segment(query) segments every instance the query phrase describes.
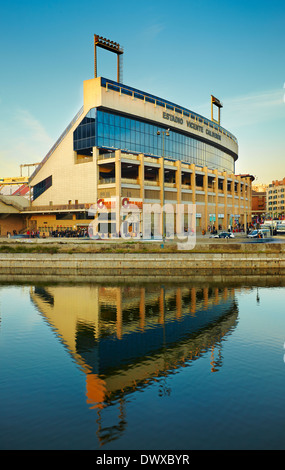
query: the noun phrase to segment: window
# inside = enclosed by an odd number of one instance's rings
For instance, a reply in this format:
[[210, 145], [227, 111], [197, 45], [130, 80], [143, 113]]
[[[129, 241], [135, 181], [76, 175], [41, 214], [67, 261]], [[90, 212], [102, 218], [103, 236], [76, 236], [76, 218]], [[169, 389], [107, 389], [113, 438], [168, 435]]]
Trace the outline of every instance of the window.
[[48, 188], [52, 186], [52, 176], [49, 176], [49, 177], [43, 180], [37, 184], [33, 187], [33, 200], [37, 199], [40, 195], [44, 193]]
[[83, 119], [77, 128], [74, 132], [73, 136], [74, 144], [74, 150], [76, 151], [93, 147], [95, 146], [95, 128], [96, 108], [92, 108]]
[[[95, 146], [112, 149], [120, 149], [124, 151], [140, 153], [153, 156], [160, 157], [163, 152], [163, 142], [162, 133], [158, 136], [156, 131], [163, 131], [165, 128], [133, 118], [127, 117], [108, 111], [97, 109], [95, 128], [97, 128]], [[171, 131], [169, 136], [164, 136], [164, 157], [173, 160], [181, 160], [188, 163], [192, 163], [234, 173], [234, 162], [233, 157], [222, 151], [206, 143], [198, 141], [194, 138], [178, 132]]]
[[72, 220], [73, 218], [72, 213], [57, 213], [56, 216], [56, 220]]

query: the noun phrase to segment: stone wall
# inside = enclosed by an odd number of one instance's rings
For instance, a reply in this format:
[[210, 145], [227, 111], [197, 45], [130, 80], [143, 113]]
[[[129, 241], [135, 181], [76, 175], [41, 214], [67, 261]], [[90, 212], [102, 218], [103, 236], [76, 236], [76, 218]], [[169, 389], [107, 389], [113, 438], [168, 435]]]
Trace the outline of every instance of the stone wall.
[[90, 277], [103, 279], [122, 278], [129, 277], [134, 279], [149, 278], [167, 279], [169, 283], [174, 278], [186, 280], [199, 275], [232, 275], [236, 276], [243, 275], [269, 275], [285, 274], [285, 252], [280, 252], [264, 253], [260, 252], [250, 253], [170, 253], [163, 254], [151, 253], [144, 254], [126, 253], [122, 254], [106, 253], [87, 254], [83, 253], [64, 254], [60, 253], [55, 254], [5, 253], [0, 253], [0, 274], [1, 278], [6, 275], [33, 277], [54, 276], [58, 279], [70, 276]]

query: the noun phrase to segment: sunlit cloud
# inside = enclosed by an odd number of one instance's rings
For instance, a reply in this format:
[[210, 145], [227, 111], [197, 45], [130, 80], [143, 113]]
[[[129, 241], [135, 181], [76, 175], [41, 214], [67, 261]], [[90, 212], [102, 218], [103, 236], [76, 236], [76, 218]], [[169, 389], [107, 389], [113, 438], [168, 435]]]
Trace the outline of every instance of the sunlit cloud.
[[51, 139], [44, 128], [42, 124], [33, 116], [31, 114], [28, 110], [19, 109], [15, 115], [16, 121], [19, 125], [20, 129], [23, 131], [22, 138], [28, 139], [32, 143], [39, 143], [44, 145], [47, 144], [51, 144]]
[[0, 130], [1, 148], [0, 152], [1, 172], [1, 177], [16, 176], [19, 172], [19, 164], [32, 163], [40, 162], [53, 144], [52, 138], [49, 136], [41, 122], [34, 117], [28, 110], [22, 109], [17, 109], [5, 115], [5, 122], [0, 122]]
[[[243, 128], [243, 127], [256, 125], [278, 119], [285, 119], [284, 87], [280, 87], [280, 89], [268, 90], [256, 93], [252, 93], [233, 97], [222, 100], [223, 105], [222, 114], [222, 120], [221, 124], [226, 123], [225, 127], [230, 130]], [[199, 106], [199, 110], [200, 114], [207, 115], [209, 110], [209, 103]]]
[[223, 104], [227, 115], [227, 126], [238, 128], [257, 124], [282, 118], [285, 119], [284, 90], [281, 88], [276, 90], [269, 90], [258, 93], [241, 96], [225, 100]]
[[144, 40], [152, 41], [156, 39], [159, 34], [165, 29], [165, 25], [161, 23], [153, 23], [145, 28], [141, 33], [141, 37], [142, 36]]

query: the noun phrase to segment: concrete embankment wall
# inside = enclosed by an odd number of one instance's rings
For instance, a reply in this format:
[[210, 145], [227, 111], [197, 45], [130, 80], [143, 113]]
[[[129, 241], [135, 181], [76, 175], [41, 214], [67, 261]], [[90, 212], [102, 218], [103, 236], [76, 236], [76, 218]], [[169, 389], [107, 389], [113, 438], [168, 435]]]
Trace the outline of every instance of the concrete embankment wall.
[[46, 276], [60, 278], [72, 276], [89, 277], [96, 277], [102, 279], [126, 277], [135, 278], [188, 278], [197, 275], [224, 275], [228, 274], [235, 275], [272, 275], [285, 274], [285, 251], [273, 250], [277, 252], [261, 252], [197, 253], [192, 252], [186, 253], [76, 253], [71, 254], [65, 253], [48, 254], [40, 253], [0, 253], [0, 276], [2, 280], [5, 275], [33, 277]]

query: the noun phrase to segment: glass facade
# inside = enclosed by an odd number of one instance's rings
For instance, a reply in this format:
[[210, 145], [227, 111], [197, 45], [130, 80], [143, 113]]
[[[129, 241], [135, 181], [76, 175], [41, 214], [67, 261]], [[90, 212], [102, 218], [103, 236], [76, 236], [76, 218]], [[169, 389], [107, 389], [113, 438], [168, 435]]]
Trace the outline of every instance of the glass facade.
[[74, 132], [74, 149], [75, 151], [87, 149], [95, 146], [95, 124], [96, 108], [92, 108], [87, 114]]
[[43, 180], [37, 184], [33, 187], [33, 200], [37, 199], [40, 195], [44, 193], [46, 190], [52, 186], [52, 176], [49, 176], [49, 177]]
[[[98, 109], [93, 108], [83, 120], [74, 133], [74, 150], [81, 150], [88, 147], [95, 146], [99, 148], [114, 149], [120, 149], [123, 151], [141, 153], [147, 155], [159, 157], [163, 155], [163, 136], [162, 132], [166, 128], [152, 124], [111, 112]], [[164, 157], [171, 160], [180, 160], [186, 163], [193, 163], [201, 167], [206, 166], [212, 169], [234, 173], [234, 158], [225, 152], [213, 146], [178, 132], [171, 130], [168, 136], [164, 136]], [[157, 135], [158, 130], [161, 134]]]

